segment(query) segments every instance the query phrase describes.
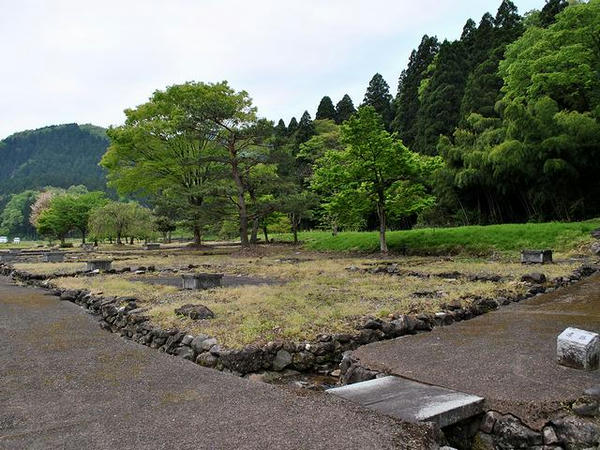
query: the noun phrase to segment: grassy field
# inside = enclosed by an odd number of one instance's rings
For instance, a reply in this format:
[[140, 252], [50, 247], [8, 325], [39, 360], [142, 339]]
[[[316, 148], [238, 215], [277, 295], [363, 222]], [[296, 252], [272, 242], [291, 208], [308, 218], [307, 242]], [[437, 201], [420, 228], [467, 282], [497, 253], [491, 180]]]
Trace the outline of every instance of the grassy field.
[[[573, 251], [591, 241], [589, 232], [600, 226], [600, 218], [583, 222], [565, 223], [558, 222], [455, 227], [457, 228], [427, 228], [404, 231], [392, 231], [387, 233], [388, 246], [391, 252], [413, 255], [441, 255], [456, 254], [487, 255], [497, 252], [514, 254], [525, 248], [536, 249], [551, 249], [561, 252]], [[378, 232], [342, 232], [335, 236], [330, 232], [320, 231], [300, 232], [299, 238], [307, 249], [322, 251], [342, 251], [377, 252], [379, 247]], [[292, 235], [276, 235], [276, 240], [291, 241]]]

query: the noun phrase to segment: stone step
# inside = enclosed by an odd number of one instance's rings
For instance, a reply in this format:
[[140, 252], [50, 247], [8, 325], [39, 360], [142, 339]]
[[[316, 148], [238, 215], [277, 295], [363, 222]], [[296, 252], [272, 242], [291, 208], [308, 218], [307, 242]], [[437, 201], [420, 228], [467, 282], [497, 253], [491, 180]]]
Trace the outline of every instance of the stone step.
[[387, 376], [381, 378], [330, 389], [326, 392], [357, 403], [369, 409], [410, 422], [434, 422], [442, 428], [469, 418], [483, 412], [484, 398], [440, 387], [425, 384], [394, 376]]

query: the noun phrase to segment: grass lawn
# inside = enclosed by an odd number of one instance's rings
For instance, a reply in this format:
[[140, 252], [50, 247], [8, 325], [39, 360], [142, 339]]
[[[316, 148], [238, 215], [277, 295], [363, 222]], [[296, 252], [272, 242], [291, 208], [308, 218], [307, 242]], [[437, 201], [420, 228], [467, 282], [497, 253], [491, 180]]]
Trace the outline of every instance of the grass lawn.
[[[515, 254], [524, 248], [537, 249], [552, 249], [558, 251], [569, 251], [592, 241], [589, 232], [600, 226], [600, 218], [583, 222], [564, 223], [560, 222], [494, 225], [486, 226], [470, 226], [450, 228], [427, 228], [402, 231], [392, 231], [387, 233], [389, 251], [413, 255], [442, 255], [455, 254], [488, 255], [495, 252]], [[378, 232], [342, 232], [334, 237], [331, 232], [321, 231], [299, 232], [299, 238], [307, 249], [322, 251], [344, 251], [377, 252], [379, 248]], [[289, 234], [275, 236], [276, 240], [291, 241], [293, 237]]]

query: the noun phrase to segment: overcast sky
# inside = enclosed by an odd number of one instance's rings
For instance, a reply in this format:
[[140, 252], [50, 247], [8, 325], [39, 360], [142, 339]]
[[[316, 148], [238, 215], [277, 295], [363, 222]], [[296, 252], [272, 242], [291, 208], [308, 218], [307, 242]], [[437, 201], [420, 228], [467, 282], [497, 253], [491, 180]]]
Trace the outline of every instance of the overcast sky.
[[[494, 15], [500, 0], [202, 0], [0, 0], [0, 139], [14, 132], [54, 124], [76, 122], [106, 126], [124, 121], [123, 109], [144, 103], [155, 89], [186, 81], [228, 81], [235, 89], [248, 91], [262, 116], [272, 119], [298, 117], [307, 109], [313, 116], [321, 96], [329, 95], [335, 103], [348, 92], [356, 104], [361, 102], [368, 82], [374, 73], [381, 72], [395, 94], [398, 75], [407, 63], [409, 55], [424, 33], [450, 39], [457, 38], [468, 16], [477, 21], [488, 10]], [[544, 0], [514, 0], [521, 13], [543, 6]]]

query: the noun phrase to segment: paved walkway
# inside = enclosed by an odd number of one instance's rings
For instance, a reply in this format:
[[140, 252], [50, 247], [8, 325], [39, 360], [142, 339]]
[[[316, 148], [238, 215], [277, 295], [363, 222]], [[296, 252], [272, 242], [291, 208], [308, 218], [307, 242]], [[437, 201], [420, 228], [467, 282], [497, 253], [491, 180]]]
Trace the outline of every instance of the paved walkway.
[[473, 394], [486, 398], [488, 406], [500, 411], [513, 413], [524, 419], [531, 425], [538, 426], [565, 401], [574, 400], [587, 388], [600, 383], [600, 370], [588, 372], [563, 367], [556, 364], [556, 338], [568, 325], [600, 333], [600, 275], [596, 275], [566, 288], [505, 307], [472, 320], [434, 329], [431, 333], [425, 333], [363, 346], [353, 353], [364, 366], [422, 382]]
[[198, 366], [192, 363], [125, 340], [116, 335], [101, 330], [93, 318], [74, 304], [59, 301], [40, 290], [10, 286], [7, 279], [0, 277], [0, 449], [115, 449], [152, 448], [205, 449], [329, 449], [342, 447], [346, 449], [428, 448], [423, 427], [416, 425], [402, 424], [394, 419], [364, 410], [346, 401], [319, 393], [305, 392], [302, 396], [278, 387], [249, 381]]

